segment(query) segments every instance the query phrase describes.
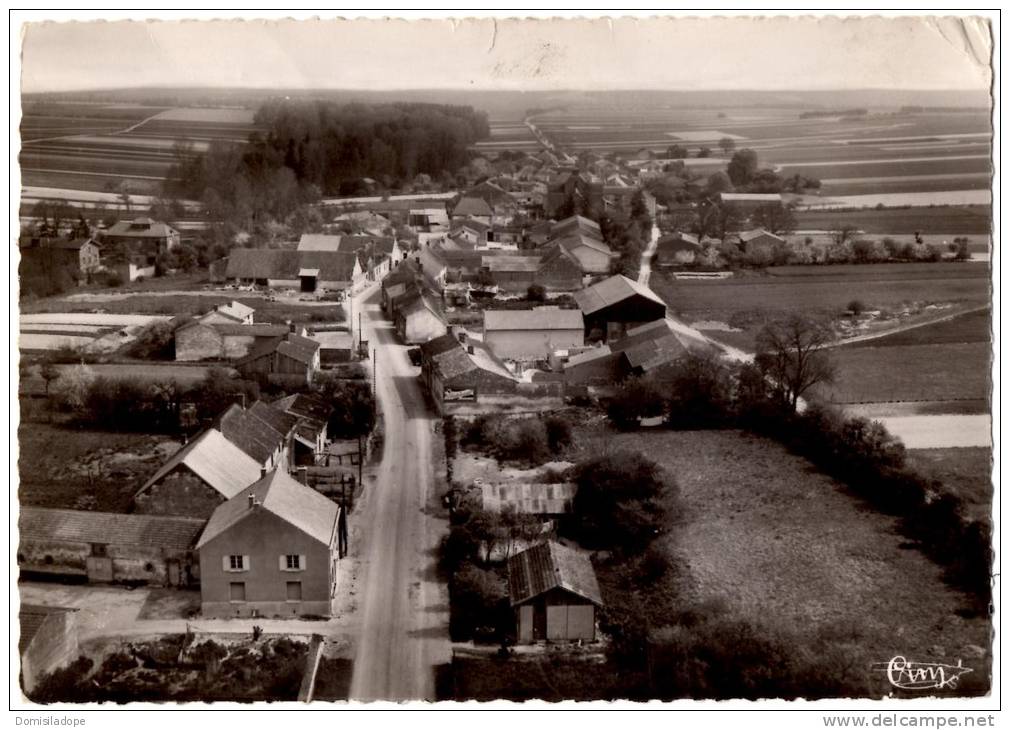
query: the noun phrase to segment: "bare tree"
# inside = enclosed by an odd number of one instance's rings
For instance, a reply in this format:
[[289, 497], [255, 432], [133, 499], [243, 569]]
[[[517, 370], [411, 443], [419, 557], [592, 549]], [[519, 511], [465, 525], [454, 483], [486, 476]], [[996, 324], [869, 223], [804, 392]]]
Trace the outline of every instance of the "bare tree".
[[856, 227], [850, 224], [836, 224], [832, 228], [831, 234], [834, 242], [837, 245], [841, 245], [847, 242], [858, 230]]
[[758, 333], [756, 363], [776, 394], [781, 398], [784, 404], [795, 410], [802, 395], [818, 383], [830, 383], [834, 381], [835, 369], [824, 347], [832, 339], [832, 332], [824, 322], [800, 315], [791, 315], [784, 319], [769, 323]]
[[756, 207], [751, 215], [752, 223], [774, 235], [790, 234], [796, 229], [796, 219], [791, 206], [780, 203], [771, 203]]

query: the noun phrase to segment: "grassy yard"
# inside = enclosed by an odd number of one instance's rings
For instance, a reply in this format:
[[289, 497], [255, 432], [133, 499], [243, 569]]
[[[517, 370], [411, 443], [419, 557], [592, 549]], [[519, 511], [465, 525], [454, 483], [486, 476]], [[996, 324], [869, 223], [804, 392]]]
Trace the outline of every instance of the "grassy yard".
[[[584, 454], [620, 448], [638, 450], [659, 461], [680, 484], [679, 515], [657, 542], [673, 557], [674, 568], [642, 589], [650, 626], [661, 626], [686, 609], [744, 620], [772, 635], [787, 637], [797, 651], [812, 650], [815, 657], [830, 649], [833, 662], [843, 662], [827, 671], [847, 674], [849, 682], [869, 696], [879, 696], [890, 691], [883, 676], [867, 669], [872, 662], [885, 661], [898, 654], [929, 662], [929, 657], [961, 658], [976, 671], [962, 680], [958, 693], [979, 692], [988, 685], [988, 659], [979, 654], [991, 644], [986, 620], [963, 618], [964, 597], [944, 583], [941, 568], [906, 543], [897, 532], [897, 520], [874, 511], [846, 492], [845, 488], [773, 442], [734, 431], [617, 433], [600, 428], [579, 430], [576, 440]], [[617, 562], [600, 566], [599, 575], [605, 603], [619, 604], [632, 598], [622, 586], [624, 568]]]
[[912, 233], [919, 231], [925, 234], [960, 234], [985, 235], [991, 232], [991, 206], [944, 206], [938, 207], [893, 208], [843, 211], [796, 211], [797, 230], [831, 230], [840, 225], [851, 225], [869, 234]]
[[130, 507], [133, 495], [143, 482], [179, 444], [167, 437], [144, 434], [85, 431], [41, 423], [21, 424], [18, 433], [19, 503], [26, 505], [67, 509], [82, 508], [118, 512], [125, 511]]
[[982, 448], [952, 448], [950, 449], [926, 449], [909, 451], [907, 458], [910, 464], [922, 474], [938, 480], [943, 484], [945, 489], [964, 498], [967, 506], [968, 518], [990, 520], [992, 513], [993, 494], [992, 473], [992, 449]]
[[989, 393], [989, 367], [990, 345], [982, 342], [959, 344], [953, 343], [874, 347], [847, 346], [833, 349], [830, 356], [838, 368], [835, 383], [818, 388], [822, 396], [835, 403], [855, 403], [895, 401], [985, 400]]

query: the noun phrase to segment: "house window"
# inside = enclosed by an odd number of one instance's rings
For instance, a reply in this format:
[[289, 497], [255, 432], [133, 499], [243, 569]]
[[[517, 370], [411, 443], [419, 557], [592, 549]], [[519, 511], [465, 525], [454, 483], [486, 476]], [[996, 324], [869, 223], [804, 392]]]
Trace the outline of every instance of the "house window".
[[282, 571], [301, 571], [305, 570], [306, 564], [306, 559], [304, 555], [292, 554], [280, 556], [279, 566]]
[[286, 582], [287, 592], [287, 601], [302, 601], [302, 583], [299, 581]]
[[227, 572], [243, 572], [249, 570], [250, 561], [249, 560], [249, 556], [241, 555], [229, 555], [224, 557], [223, 562], [223, 569]]
[[107, 545], [103, 543], [91, 543], [91, 555], [94, 557], [107, 557]]
[[231, 602], [242, 602], [246, 601], [245, 582], [232, 582], [228, 585], [230, 586], [229, 596]]

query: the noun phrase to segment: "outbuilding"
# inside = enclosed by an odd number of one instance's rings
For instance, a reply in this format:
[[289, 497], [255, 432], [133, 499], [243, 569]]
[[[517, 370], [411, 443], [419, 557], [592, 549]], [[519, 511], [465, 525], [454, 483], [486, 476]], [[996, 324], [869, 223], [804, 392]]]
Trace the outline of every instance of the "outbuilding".
[[552, 540], [534, 546], [515, 555], [509, 560], [508, 567], [510, 602], [516, 617], [516, 638], [518, 644], [528, 644], [540, 641], [596, 641], [596, 609], [602, 606], [602, 598], [594, 569], [587, 555]]
[[560, 349], [579, 347], [584, 344], [584, 327], [582, 313], [575, 309], [561, 309], [557, 307], [540, 307], [530, 310], [484, 310], [484, 341], [497, 357], [511, 360], [536, 359], [546, 359], [550, 353]]
[[621, 338], [628, 329], [666, 317], [666, 305], [651, 289], [622, 275], [615, 275], [574, 293], [575, 301], [584, 315], [587, 337], [609, 341]]

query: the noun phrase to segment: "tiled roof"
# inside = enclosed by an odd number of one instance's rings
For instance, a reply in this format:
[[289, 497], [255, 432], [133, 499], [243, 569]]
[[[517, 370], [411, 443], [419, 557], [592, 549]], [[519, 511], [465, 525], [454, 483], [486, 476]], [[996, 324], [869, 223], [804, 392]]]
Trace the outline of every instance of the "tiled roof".
[[256, 401], [249, 409], [250, 413], [266, 423], [275, 431], [285, 437], [296, 425], [298, 421], [298, 417], [284, 411], [274, 408], [262, 401]]
[[298, 362], [308, 365], [313, 363], [315, 355], [320, 348], [320, 343], [310, 338], [301, 336], [293, 333], [289, 333], [286, 338], [277, 345], [277, 352]]
[[558, 237], [571, 232], [581, 233], [602, 240], [603, 238], [601, 229], [598, 223], [590, 219], [583, 216], [571, 216], [551, 225], [550, 229], [552, 237]]
[[301, 234], [297, 247], [297, 251], [338, 251], [342, 237], [341, 235], [313, 234]]
[[665, 307], [664, 302], [649, 288], [622, 275], [615, 275], [574, 293], [575, 301], [584, 314], [588, 315], [636, 295], [641, 296]]
[[541, 265], [541, 258], [538, 256], [515, 256], [505, 255], [482, 256], [482, 265], [492, 272], [535, 272], [539, 270]]
[[454, 217], [463, 216], [480, 216], [484, 217], [493, 215], [493, 210], [483, 198], [477, 197], [463, 197], [455, 206], [452, 213]]
[[763, 229], [753, 229], [739, 233], [740, 240], [745, 243], [760, 237], [770, 237], [780, 242], [784, 242], [784, 239], [769, 232]]
[[602, 598], [594, 569], [587, 555], [555, 542], [550, 541], [536, 545], [513, 556], [508, 562], [510, 599], [513, 606], [524, 603], [554, 588], [559, 588], [575, 594], [597, 605], [602, 606]]
[[21, 541], [39, 540], [81, 543], [99, 543], [185, 550], [192, 547], [205, 522], [201, 519], [157, 515], [127, 514], [29, 507], [22, 507], [19, 515], [18, 526]]
[[20, 625], [19, 640], [19, 652], [23, 654], [48, 618], [53, 615], [74, 612], [79, 609], [73, 608], [23, 604], [19, 605], [19, 621]]
[[295, 394], [280, 399], [270, 404], [272, 408], [278, 409], [302, 418], [306, 418], [323, 422], [329, 419], [333, 408], [323, 400], [315, 396], [304, 394]]
[[592, 249], [596, 251], [613, 257], [618, 255], [605, 243], [591, 236], [581, 233], [569, 233], [557, 238], [553, 239], [553, 242], [569, 251], [573, 251], [581, 246]]
[[281, 445], [283, 437], [268, 424], [240, 406], [234, 403], [220, 416], [216, 425], [225, 438], [255, 460], [259, 465], [268, 464], [271, 458]]
[[217, 429], [208, 429], [197, 436], [171, 456], [143, 486], [137, 494], [141, 494], [179, 466], [185, 466], [211, 487], [228, 499], [260, 476], [260, 464], [230, 441]]
[[295, 280], [299, 278], [299, 271], [304, 268], [319, 269], [318, 279], [325, 281], [351, 282], [356, 254], [336, 251], [298, 251], [287, 249], [253, 249], [237, 248], [230, 251], [226, 273], [226, 278], [253, 279], [278, 279]]
[[[215, 509], [197, 545], [199, 549], [258, 509], [268, 511], [324, 545], [330, 545], [338, 515], [337, 505], [313, 489], [300, 483], [281, 470], [275, 469]], [[250, 507], [249, 500], [250, 495], [259, 503], [259, 507]]]
[[241, 322], [255, 313], [255, 309], [237, 301], [233, 301], [226, 304], [218, 305], [215, 309], [217, 312]]
[[162, 222], [155, 222], [148, 218], [140, 218], [133, 221], [118, 221], [106, 231], [106, 236], [117, 237], [148, 238], [165, 238], [176, 233], [174, 229]]
[[519, 330], [580, 330], [584, 327], [582, 312], [576, 309], [562, 309], [545, 307], [529, 310], [484, 310], [484, 331]]
[[448, 333], [420, 345], [423, 357], [430, 359], [436, 358], [443, 354], [460, 348], [460, 343], [457, 337], [453, 334]]

